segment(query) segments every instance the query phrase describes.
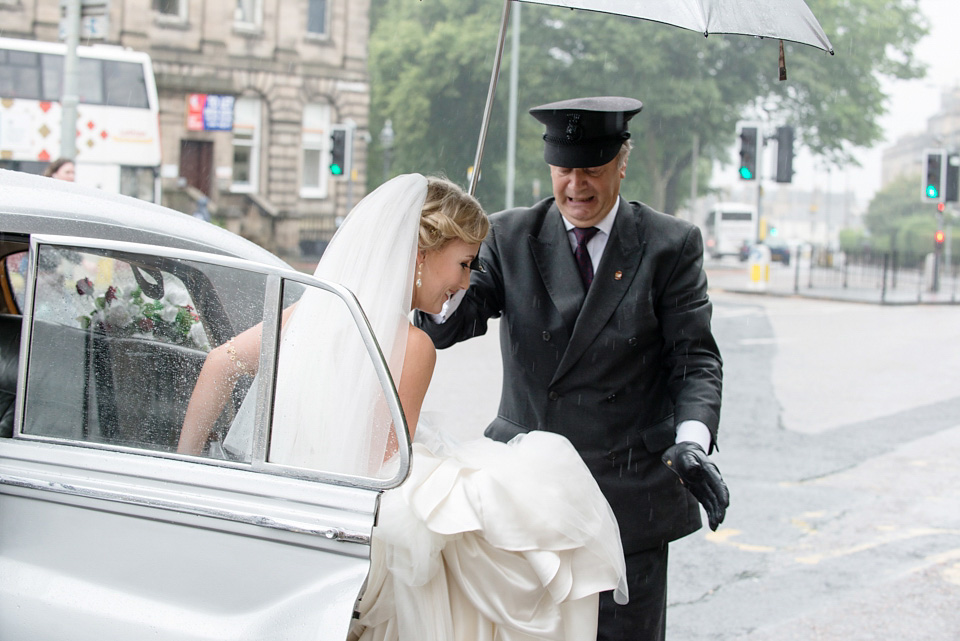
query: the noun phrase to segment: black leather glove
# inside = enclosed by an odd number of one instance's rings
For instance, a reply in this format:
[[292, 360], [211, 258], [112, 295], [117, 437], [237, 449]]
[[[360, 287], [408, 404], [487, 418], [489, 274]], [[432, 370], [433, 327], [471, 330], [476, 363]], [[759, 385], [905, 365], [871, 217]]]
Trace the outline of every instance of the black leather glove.
[[724, 518], [726, 509], [729, 505], [729, 491], [717, 467], [708, 457], [701, 446], [695, 442], [683, 441], [672, 446], [665, 451], [661, 460], [679, 476], [680, 480], [703, 506], [707, 514], [710, 528], [715, 531]]

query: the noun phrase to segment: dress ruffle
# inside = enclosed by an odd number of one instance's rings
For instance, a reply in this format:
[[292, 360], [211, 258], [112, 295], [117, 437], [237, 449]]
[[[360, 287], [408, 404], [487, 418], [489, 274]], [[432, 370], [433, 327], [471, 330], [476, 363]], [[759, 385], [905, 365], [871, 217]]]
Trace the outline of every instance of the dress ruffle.
[[353, 637], [366, 641], [449, 641], [455, 638], [481, 641], [577, 640], [595, 638], [598, 592], [614, 589], [617, 602], [626, 602], [625, 568], [616, 519], [585, 464], [567, 439], [545, 431], [520, 435], [505, 445], [485, 438], [452, 445], [428, 427], [420, 425], [413, 449], [412, 474], [401, 487], [384, 493], [378, 526], [374, 531], [371, 572]]

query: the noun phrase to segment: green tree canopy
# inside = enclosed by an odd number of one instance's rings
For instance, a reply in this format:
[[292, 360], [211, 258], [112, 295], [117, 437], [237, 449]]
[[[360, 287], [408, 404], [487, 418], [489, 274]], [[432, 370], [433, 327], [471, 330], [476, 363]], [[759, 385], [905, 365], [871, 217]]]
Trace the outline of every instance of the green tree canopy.
[[896, 250], [904, 253], [921, 255], [933, 250], [933, 235], [937, 228], [936, 205], [921, 201], [921, 182], [919, 174], [899, 177], [877, 192], [871, 201], [864, 219], [864, 223], [869, 234], [868, 245], [875, 250], [884, 251]]
[[[763, 117], [773, 125], [788, 123], [797, 127], [799, 143], [836, 164], [851, 163], [853, 147], [867, 147], [882, 139], [878, 119], [885, 110], [881, 78], [917, 78], [925, 71], [912, 55], [913, 46], [927, 31], [915, 0], [809, 0], [809, 4], [837, 50], [835, 57], [806, 46], [785, 43], [788, 81], [777, 82], [778, 41], [736, 36], [704, 36], [672, 27], [623, 17], [525, 4], [522, 8], [515, 201], [525, 204], [550, 194], [549, 173], [542, 159], [542, 127], [525, 112], [537, 104], [586, 95], [627, 95], [644, 101], [644, 111], [630, 121], [635, 147], [622, 193], [673, 213], [688, 194], [696, 139], [700, 182], [705, 185], [712, 161], [730, 162], [739, 119]], [[500, 0], [372, 0], [370, 65], [372, 88], [371, 129], [375, 135], [389, 118], [397, 135], [390, 173], [442, 173], [463, 185], [474, 159], [502, 9]], [[507, 48], [486, 144], [477, 196], [490, 212], [503, 207], [510, 53]], [[381, 148], [372, 144], [369, 175], [371, 187], [383, 181]]]

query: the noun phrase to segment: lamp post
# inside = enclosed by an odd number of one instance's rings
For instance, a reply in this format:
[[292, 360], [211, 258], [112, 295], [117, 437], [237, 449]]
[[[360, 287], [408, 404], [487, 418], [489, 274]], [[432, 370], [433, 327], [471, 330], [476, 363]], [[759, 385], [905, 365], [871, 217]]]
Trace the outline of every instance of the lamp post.
[[384, 179], [384, 183], [390, 178], [390, 166], [392, 158], [392, 151], [395, 139], [395, 134], [393, 129], [391, 120], [387, 118], [382, 129], [379, 134], [379, 140], [383, 151]]

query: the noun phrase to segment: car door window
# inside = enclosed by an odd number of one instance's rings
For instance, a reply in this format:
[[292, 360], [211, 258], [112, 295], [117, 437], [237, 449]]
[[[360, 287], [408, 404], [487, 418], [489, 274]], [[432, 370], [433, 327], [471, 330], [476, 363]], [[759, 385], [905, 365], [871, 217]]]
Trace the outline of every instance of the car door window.
[[[186, 406], [212, 341], [234, 331], [219, 311], [209, 275], [210, 268], [190, 261], [44, 245], [38, 247], [23, 434], [173, 452], [176, 446]], [[255, 274], [259, 283], [262, 298], [264, 278]], [[247, 286], [256, 288], [257, 282], [248, 282]]]
[[[62, 440], [74, 445], [144, 451], [175, 457], [184, 419], [207, 355], [254, 325], [263, 335], [257, 375], [248, 370], [221, 382], [229, 397], [208, 426], [209, 434], [197, 461], [232, 466], [248, 466], [283, 475], [329, 477], [368, 487], [391, 487], [404, 478], [409, 461], [409, 445], [394, 386], [362, 313], [349, 292], [296, 273], [184, 251], [147, 252], [140, 246], [106, 242], [90, 247], [35, 238], [29, 258], [37, 268], [25, 270], [25, 314], [30, 318], [25, 380], [19, 437]], [[280, 314], [291, 307], [293, 316], [309, 306], [310, 334], [328, 339], [315, 343], [289, 345], [281, 340]], [[290, 414], [288, 399], [301, 396], [311, 401]], [[336, 327], [335, 354], [330, 351], [329, 327]], [[284, 387], [280, 394], [284, 404], [274, 402], [278, 377]], [[333, 445], [322, 440], [331, 433], [338, 435]], [[353, 374], [345, 378], [345, 362]], [[303, 441], [313, 450], [301, 451]], [[292, 447], [289, 435], [298, 434]]]

